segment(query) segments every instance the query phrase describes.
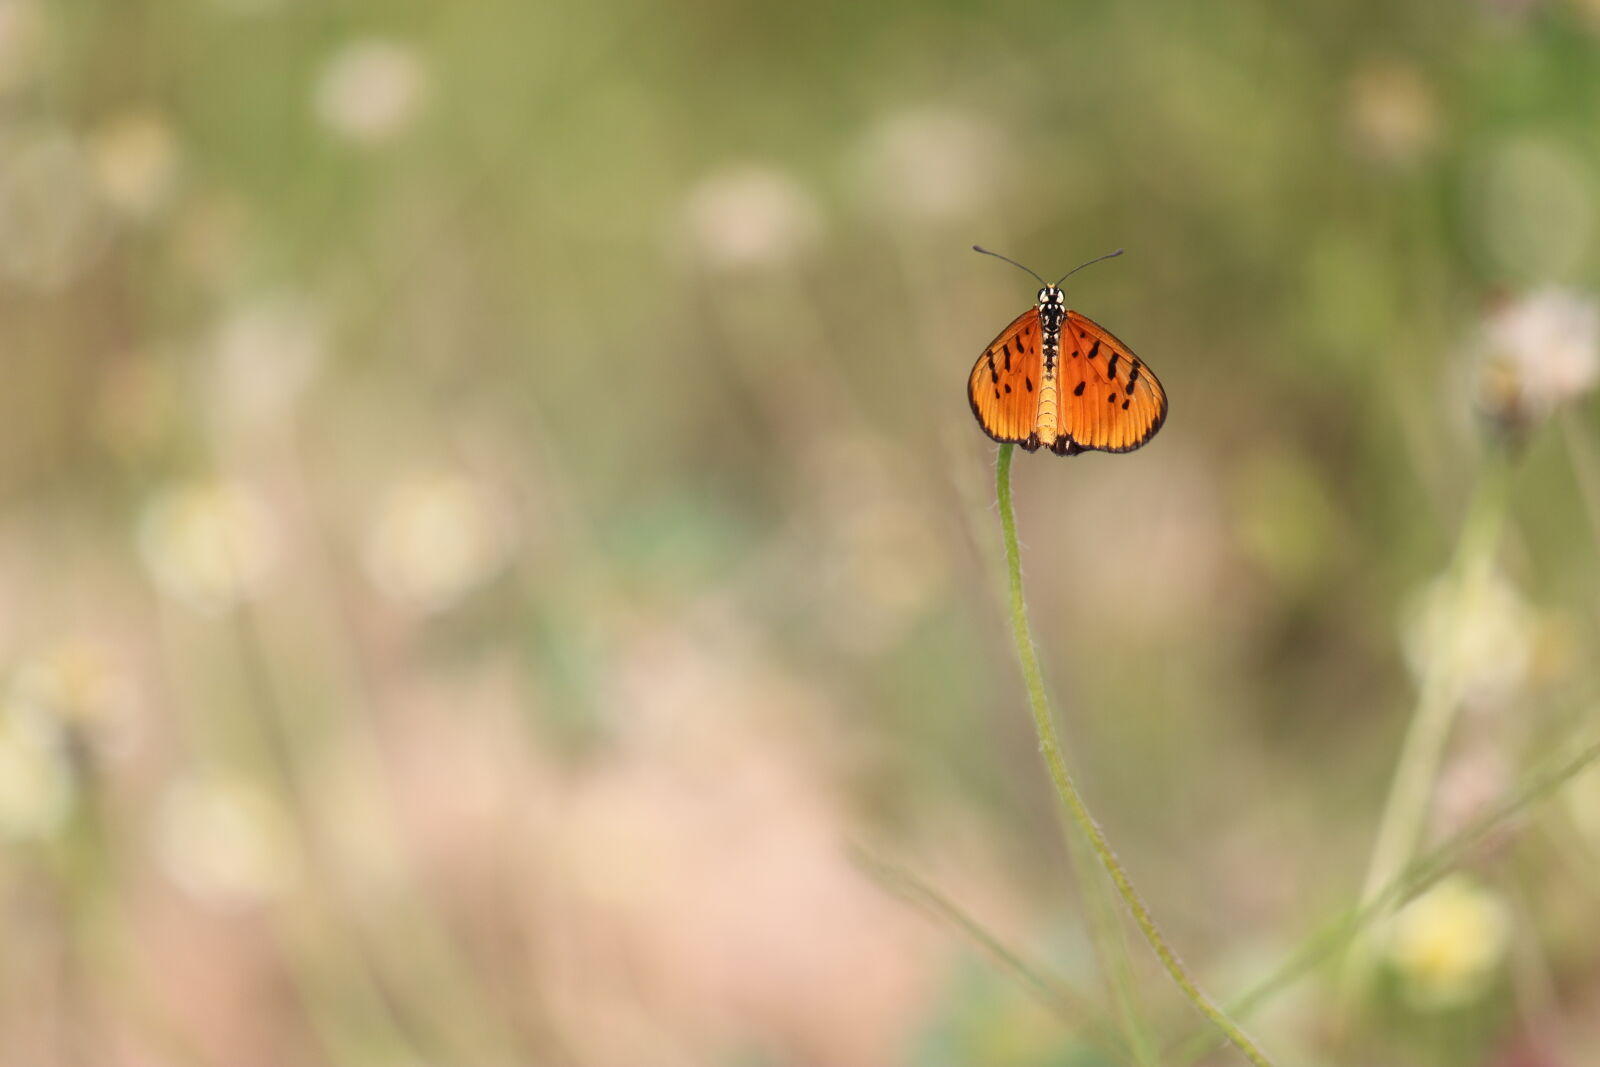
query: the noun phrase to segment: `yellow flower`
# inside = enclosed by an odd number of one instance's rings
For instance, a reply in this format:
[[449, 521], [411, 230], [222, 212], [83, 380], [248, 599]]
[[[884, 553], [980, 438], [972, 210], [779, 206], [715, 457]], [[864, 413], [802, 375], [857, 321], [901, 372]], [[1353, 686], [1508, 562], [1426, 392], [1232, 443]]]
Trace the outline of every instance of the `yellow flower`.
[[124, 112], [107, 121], [96, 130], [89, 143], [90, 158], [103, 198], [116, 210], [134, 218], [145, 218], [155, 213], [169, 198], [177, 177], [179, 157], [176, 135], [164, 116], [150, 108]]
[[1347, 85], [1347, 121], [1359, 151], [1378, 161], [1403, 164], [1414, 160], [1436, 141], [1439, 126], [1437, 106], [1432, 88], [1415, 66], [1395, 61], [1372, 63], [1356, 73]]
[[1390, 927], [1387, 954], [1407, 999], [1417, 1007], [1433, 1009], [1457, 1006], [1475, 999], [1485, 990], [1507, 950], [1511, 927], [1506, 907], [1496, 894], [1460, 874], [1447, 877], [1396, 914]]

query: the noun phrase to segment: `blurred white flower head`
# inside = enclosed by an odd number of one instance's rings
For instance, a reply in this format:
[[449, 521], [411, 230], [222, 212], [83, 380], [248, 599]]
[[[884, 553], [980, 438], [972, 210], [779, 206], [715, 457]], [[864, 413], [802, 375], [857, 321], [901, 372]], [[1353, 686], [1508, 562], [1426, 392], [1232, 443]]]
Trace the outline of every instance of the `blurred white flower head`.
[[1547, 416], [1552, 410], [1593, 390], [1600, 377], [1600, 301], [1577, 291], [1552, 287], [1542, 289], [1508, 303], [1486, 317], [1479, 345], [1475, 390], [1479, 408], [1500, 420], [1526, 421]]
[[859, 166], [864, 189], [870, 199], [892, 212], [919, 219], [959, 217], [980, 207], [1003, 190], [1001, 185], [1011, 168], [996, 162], [1012, 158], [1003, 137], [991, 124], [969, 114], [929, 109], [910, 111], [887, 118], [867, 134], [860, 151]]
[[16, 840], [48, 837], [64, 823], [74, 803], [74, 778], [67, 752], [65, 732], [47, 713], [15, 701], [0, 710], [0, 838]]
[[233, 310], [221, 323], [214, 339], [215, 411], [217, 421], [224, 427], [254, 429], [281, 424], [324, 362], [327, 344], [323, 319], [306, 299], [284, 293], [257, 297]]
[[1404, 164], [1412, 161], [1433, 144], [1438, 132], [1437, 106], [1432, 90], [1416, 67], [1399, 61], [1367, 65], [1353, 76], [1348, 86], [1348, 124], [1358, 150], [1378, 161]]
[[704, 178], [690, 192], [684, 207], [682, 223], [691, 249], [711, 267], [735, 270], [776, 264], [793, 259], [815, 244], [822, 230], [821, 213], [810, 193], [789, 175], [771, 167], [751, 164], [730, 167]]
[[371, 147], [390, 142], [409, 129], [426, 105], [429, 89], [429, 73], [417, 52], [405, 43], [371, 38], [351, 42], [334, 54], [321, 71], [315, 88], [314, 102], [317, 115], [329, 129], [359, 145]]
[[239, 484], [220, 482], [183, 485], [163, 491], [147, 503], [138, 527], [138, 545], [144, 564], [161, 592], [205, 614], [220, 614], [259, 593], [276, 568], [279, 545], [277, 531], [267, 507], [248, 490]]
[[1485, 991], [1507, 951], [1511, 930], [1507, 908], [1499, 896], [1465, 876], [1453, 873], [1399, 911], [1389, 924], [1386, 952], [1407, 999], [1419, 1009], [1453, 1008], [1473, 1000]]
[[106, 245], [109, 231], [93, 169], [80, 143], [61, 131], [49, 129], [0, 139], [0, 156], [6, 163], [0, 170], [0, 273], [33, 290], [54, 291], [76, 279], [95, 264]]
[[37, 68], [42, 54], [41, 39], [43, 16], [37, 0], [0, 0], [0, 94], [24, 83]]
[[1539, 619], [1510, 582], [1493, 573], [1482, 582], [1464, 591], [1452, 575], [1440, 576], [1412, 598], [1404, 613], [1402, 643], [1408, 664], [1419, 679], [1435, 668], [1444, 671], [1467, 699], [1490, 704], [1509, 696], [1527, 677], [1537, 638]]
[[366, 539], [364, 557], [367, 571], [378, 588], [387, 595], [414, 608], [428, 612], [444, 610], [496, 574], [505, 565], [508, 548], [506, 533], [492, 504], [478, 484], [454, 474], [434, 473], [417, 475], [394, 486], [379, 504]]
[[268, 899], [292, 884], [298, 872], [285, 816], [262, 789], [248, 780], [218, 775], [184, 778], [170, 785], [161, 799], [154, 823], [154, 849], [164, 872], [181, 890], [207, 903], [226, 908], [245, 907]]
[[174, 188], [179, 159], [177, 139], [169, 123], [156, 111], [146, 109], [129, 111], [113, 117], [96, 130], [90, 141], [90, 152], [102, 196], [114, 209], [131, 218], [147, 218], [159, 210], [168, 200]]

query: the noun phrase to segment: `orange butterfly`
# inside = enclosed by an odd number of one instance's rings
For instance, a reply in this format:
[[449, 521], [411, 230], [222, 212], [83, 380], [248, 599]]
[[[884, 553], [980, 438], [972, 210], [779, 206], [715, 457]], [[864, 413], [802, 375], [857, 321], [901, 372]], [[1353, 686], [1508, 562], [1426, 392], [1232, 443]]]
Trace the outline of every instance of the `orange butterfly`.
[[1031, 453], [1043, 445], [1061, 456], [1089, 450], [1128, 452], [1146, 444], [1162, 426], [1167, 413], [1167, 395], [1158, 380], [1131, 350], [1107, 330], [1077, 312], [1066, 309], [1060, 283], [1083, 266], [1122, 254], [1120, 250], [1091, 260], [1051, 284], [1013, 260], [975, 245], [974, 250], [1000, 258], [1030, 273], [1043, 284], [1036, 303], [1001, 332], [978, 359], [969, 378], [968, 393], [973, 412], [985, 432], [996, 441], [1019, 444]]

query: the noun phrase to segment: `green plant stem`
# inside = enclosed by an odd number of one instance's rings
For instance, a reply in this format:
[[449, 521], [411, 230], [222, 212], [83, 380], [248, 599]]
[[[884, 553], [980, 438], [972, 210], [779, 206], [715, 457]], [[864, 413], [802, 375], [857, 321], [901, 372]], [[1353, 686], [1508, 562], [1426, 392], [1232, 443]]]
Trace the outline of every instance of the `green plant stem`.
[[1165, 938], [1089, 810], [1066, 767], [1052, 717], [1026, 613], [1010, 476], [1014, 445], [1002, 444], [997, 455], [996, 488], [1006, 554], [1012, 627], [1041, 750], [1061, 803], [1091, 846], [1142, 933], [1168, 974], [1188, 999], [1257, 1067], [1272, 1067], [1255, 1043], [1203, 992]]
[[[1447, 575], [1443, 602], [1447, 610], [1437, 631], [1427, 633], [1422, 682], [1378, 829], [1360, 899], [1363, 908], [1376, 902], [1384, 888], [1407, 867], [1421, 837], [1438, 773], [1461, 699], [1459, 618], [1472, 612], [1487, 583], [1492, 567], [1494, 550], [1504, 518], [1509, 468], [1504, 450], [1492, 452], [1477, 485]], [[1360, 941], [1353, 944], [1345, 989], [1346, 995], [1355, 992], [1372, 955]]]

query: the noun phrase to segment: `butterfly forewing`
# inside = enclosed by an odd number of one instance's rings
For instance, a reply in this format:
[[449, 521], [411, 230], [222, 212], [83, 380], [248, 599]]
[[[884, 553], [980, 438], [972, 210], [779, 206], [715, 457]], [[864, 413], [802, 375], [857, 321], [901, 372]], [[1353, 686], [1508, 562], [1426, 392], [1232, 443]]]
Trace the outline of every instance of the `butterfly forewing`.
[[1030, 451], [1039, 447], [1038, 424], [1043, 372], [1040, 316], [1036, 307], [1027, 310], [1009, 325], [980, 355], [969, 378], [969, 398], [973, 412], [986, 433], [997, 441], [1018, 443]]
[[1160, 428], [1168, 411], [1166, 393], [1157, 378], [1123, 342], [1099, 325], [1075, 311], [1067, 311], [1062, 331], [1062, 365], [1060, 375], [1061, 435], [1052, 446], [1061, 455], [1084, 450], [1131, 451], [1148, 442]]

